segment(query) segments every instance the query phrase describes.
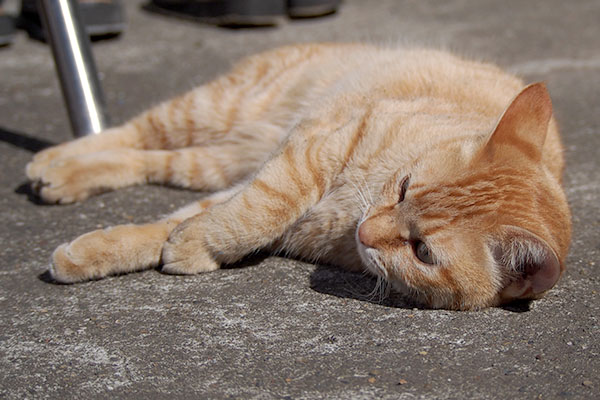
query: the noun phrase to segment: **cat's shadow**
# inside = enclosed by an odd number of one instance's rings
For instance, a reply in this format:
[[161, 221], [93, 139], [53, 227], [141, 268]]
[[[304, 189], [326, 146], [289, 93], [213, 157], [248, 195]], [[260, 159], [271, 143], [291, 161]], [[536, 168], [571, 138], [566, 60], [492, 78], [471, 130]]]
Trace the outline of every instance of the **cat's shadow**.
[[[11, 130], [0, 126], [0, 141], [21, 149], [28, 151], [32, 153], [36, 153], [44, 149], [57, 144], [52, 142], [34, 137], [19, 131]], [[15, 193], [27, 196], [28, 200], [38, 205], [48, 205], [43, 203], [31, 187], [30, 182], [24, 181], [17, 186], [14, 190]]]
[[[309, 282], [310, 288], [316, 292], [345, 299], [351, 299], [393, 308], [411, 309], [423, 307], [396, 293], [390, 292], [384, 294], [382, 290], [375, 290], [377, 286], [377, 279], [364, 273], [349, 272], [338, 268], [321, 265], [317, 265], [314, 271], [310, 273]], [[269, 257], [269, 254], [263, 252], [250, 256], [234, 264], [227, 264], [222, 266], [222, 269], [238, 269], [257, 265]], [[40, 281], [50, 284], [62, 285], [64, 284], [53, 279], [48, 269], [37, 276]], [[153, 269], [160, 272], [160, 266]]]
[[25, 196], [27, 197], [28, 201], [39, 206], [52, 206], [55, 204], [50, 204], [45, 202], [39, 197], [38, 193], [34, 191], [29, 181], [24, 181], [17, 186], [14, 190], [14, 193]]
[[406, 309], [423, 309], [422, 305], [416, 303], [393, 291], [387, 291], [382, 287], [377, 288], [377, 279], [364, 273], [350, 272], [338, 268], [320, 265], [310, 274], [310, 288], [320, 293], [346, 299], [351, 299], [370, 303], [386, 307]]
[[[332, 267], [323, 266], [319, 265], [310, 277], [310, 287], [317, 292], [342, 298], [353, 299], [392, 308], [428, 310], [428, 308], [405, 297], [398, 293], [391, 291], [384, 296], [381, 296], [381, 291], [374, 290], [377, 284], [377, 279], [363, 273], [357, 273], [349, 272]], [[531, 311], [533, 300], [519, 300], [500, 306], [503, 310], [515, 313], [523, 313]]]
[[0, 142], [4, 142], [19, 148], [26, 150], [30, 152], [35, 153], [56, 144], [52, 142], [34, 137], [19, 131], [10, 130], [1, 126], [0, 127]]
[[[370, 303], [388, 307], [406, 309], [423, 308], [422, 306], [413, 302], [397, 293], [389, 292], [384, 295], [382, 290], [375, 290], [378, 280], [374, 277], [365, 273], [350, 272], [342, 269], [341, 268], [317, 264], [309, 277], [309, 285], [311, 289], [319, 293], [333, 296], [345, 299], [351, 299]], [[260, 265], [266, 259], [273, 255], [266, 251], [261, 251], [254, 254], [250, 255], [235, 263], [222, 265], [221, 269], [237, 269]], [[160, 272], [160, 266], [156, 269]]]
[[[341, 298], [361, 301], [386, 307], [402, 309], [415, 309], [426, 310], [427, 308], [397, 293], [390, 291], [384, 294], [381, 290], [375, 290], [377, 286], [377, 279], [363, 273], [349, 272], [333, 267], [317, 265], [315, 270], [310, 274], [310, 288], [316, 292]], [[269, 254], [261, 254], [250, 256], [235, 264], [224, 265], [221, 269], [236, 269], [260, 264]], [[500, 307], [506, 311], [517, 313], [530, 312], [532, 301], [517, 301]], [[48, 270], [38, 275], [38, 279], [46, 283], [60, 285], [64, 285], [53, 279]], [[160, 266], [154, 269], [160, 272]]]

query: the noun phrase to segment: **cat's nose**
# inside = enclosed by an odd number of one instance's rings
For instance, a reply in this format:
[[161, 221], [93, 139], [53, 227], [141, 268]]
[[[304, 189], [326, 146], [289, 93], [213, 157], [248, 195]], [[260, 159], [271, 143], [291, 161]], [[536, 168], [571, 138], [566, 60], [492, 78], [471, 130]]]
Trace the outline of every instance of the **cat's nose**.
[[369, 221], [365, 221], [358, 227], [358, 239], [363, 245], [367, 247], [374, 248], [377, 240], [377, 236], [373, 229], [374, 228], [373, 224], [369, 224]]
[[368, 248], [392, 247], [403, 246], [408, 244], [409, 233], [408, 228], [400, 229], [398, 219], [393, 216], [381, 214], [370, 218], [362, 222], [358, 228], [357, 235], [359, 242]]
[[372, 220], [365, 220], [358, 228], [358, 239], [361, 243], [367, 247], [373, 248], [377, 247], [378, 243], [382, 238], [381, 231], [376, 223]]

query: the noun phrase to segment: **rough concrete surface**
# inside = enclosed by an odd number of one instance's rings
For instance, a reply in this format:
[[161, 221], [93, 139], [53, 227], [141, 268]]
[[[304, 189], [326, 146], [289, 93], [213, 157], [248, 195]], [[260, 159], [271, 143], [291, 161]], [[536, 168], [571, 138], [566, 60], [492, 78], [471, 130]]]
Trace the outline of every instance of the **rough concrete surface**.
[[[546, 298], [526, 306], [487, 309], [476, 313], [416, 309], [395, 297], [380, 302], [367, 296], [376, 282], [361, 275], [274, 257], [251, 260], [244, 266], [193, 277], [167, 276], [154, 270], [75, 285], [55, 285], [42, 279], [52, 250], [59, 244], [97, 227], [132, 221], [144, 222], [195, 199], [199, 194], [160, 187], [135, 187], [95, 197], [80, 205], [41, 206], [28, 198], [23, 169], [35, 150], [72, 138], [48, 46], [19, 34], [13, 46], [0, 50], [0, 398], [165, 398], [316, 399], [418, 398], [579, 399], [600, 398], [600, 347], [599, 343], [600, 161], [600, 1], [465, 1], [346, 0], [336, 15], [312, 20], [285, 20], [275, 29], [224, 29], [150, 13], [142, 9], [143, 1], [126, 1], [128, 29], [119, 39], [97, 42], [93, 46], [113, 123], [119, 123], [159, 101], [205, 82], [245, 55], [284, 44], [309, 41], [367, 41], [438, 46], [497, 63], [524, 76], [527, 81], [547, 81], [567, 148], [566, 188], [573, 211], [574, 235], [566, 276]], [[16, 0], [4, 3], [9, 11], [17, 9]]]

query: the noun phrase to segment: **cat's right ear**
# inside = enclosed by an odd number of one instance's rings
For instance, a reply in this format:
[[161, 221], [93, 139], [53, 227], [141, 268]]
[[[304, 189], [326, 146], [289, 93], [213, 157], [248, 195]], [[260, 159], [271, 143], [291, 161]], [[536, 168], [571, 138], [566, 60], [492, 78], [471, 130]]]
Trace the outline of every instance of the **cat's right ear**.
[[512, 226], [506, 226], [502, 235], [492, 246], [492, 253], [505, 283], [500, 293], [500, 297], [506, 302], [519, 299], [534, 299], [550, 289], [557, 283], [562, 271], [560, 261], [548, 243], [536, 235], [524, 229]]
[[514, 157], [515, 150], [533, 161], [537, 161], [541, 159], [542, 148], [546, 139], [549, 124], [552, 114], [552, 104], [548, 91], [543, 83], [536, 83], [526, 87], [514, 98], [501, 117], [483, 149], [483, 157], [488, 160], [502, 162], [506, 156]]

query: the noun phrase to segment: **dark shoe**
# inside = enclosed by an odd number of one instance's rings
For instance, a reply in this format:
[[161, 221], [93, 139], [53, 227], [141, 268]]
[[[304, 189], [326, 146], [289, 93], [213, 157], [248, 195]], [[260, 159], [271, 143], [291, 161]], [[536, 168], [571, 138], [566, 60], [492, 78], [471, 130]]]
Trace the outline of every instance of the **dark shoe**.
[[159, 12], [218, 25], [231, 26], [269, 26], [276, 25], [283, 16], [288, 15], [292, 18], [305, 18], [326, 15], [335, 12], [341, 0], [153, 0], [146, 8], [150, 11]]
[[340, 3], [340, 0], [288, 0], [288, 15], [292, 18], [312, 18], [331, 14], [335, 13]]
[[[108, 38], [117, 36], [125, 30], [125, 20], [124, 11], [122, 6], [120, 0], [78, 0], [79, 9], [85, 30], [92, 39]], [[26, 30], [34, 39], [45, 40], [45, 35], [42, 26], [39, 12], [36, 0], [22, 0], [22, 5], [19, 20], [20, 26]]]
[[5, 14], [1, 6], [0, 7], [0, 47], [9, 45], [13, 41], [15, 33], [15, 26], [14, 19], [10, 16]]
[[182, 17], [216, 25], [235, 26], [267, 26], [276, 25], [279, 18], [285, 14], [285, 0], [152, 0], [152, 3], [146, 8], [150, 11], [165, 13], [175, 16]]

